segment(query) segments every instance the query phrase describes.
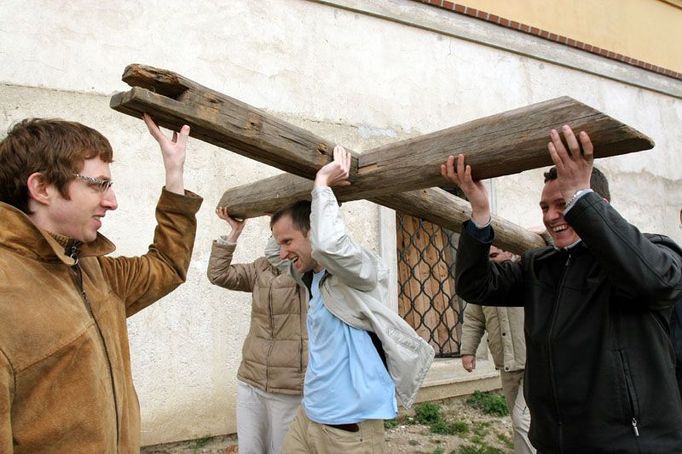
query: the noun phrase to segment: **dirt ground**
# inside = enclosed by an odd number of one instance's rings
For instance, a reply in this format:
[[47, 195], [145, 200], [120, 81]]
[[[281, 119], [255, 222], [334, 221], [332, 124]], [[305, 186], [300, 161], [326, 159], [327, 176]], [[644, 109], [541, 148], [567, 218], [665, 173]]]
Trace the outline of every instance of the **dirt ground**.
[[[428, 426], [413, 423], [414, 411], [402, 412], [397, 420], [397, 425], [386, 430], [386, 454], [411, 453], [416, 454], [513, 454], [511, 422], [509, 416], [501, 417], [487, 415], [467, 405], [464, 398], [454, 398], [446, 401], [435, 402], [441, 406], [443, 415], [448, 422], [458, 423], [463, 432], [455, 435], [433, 434]], [[222, 436], [176, 443], [145, 447], [141, 449], [141, 454], [217, 454], [238, 453], [238, 446], [235, 436]], [[467, 430], [462, 429], [466, 426]]]
[[[444, 454], [506, 454], [513, 453], [511, 420], [509, 416], [501, 417], [487, 415], [477, 409], [471, 407], [465, 403], [465, 398], [455, 398], [442, 402], [436, 402], [442, 406], [444, 417], [450, 422], [465, 422], [468, 428], [466, 432], [455, 435], [448, 435], [432, 433], [429, 427], [424, 425], [401, 424], [396, 427], [386, 431], [387, 453]], [[414, 415], [414, 410], [402, 415], [403, 420], [408, 415]]]

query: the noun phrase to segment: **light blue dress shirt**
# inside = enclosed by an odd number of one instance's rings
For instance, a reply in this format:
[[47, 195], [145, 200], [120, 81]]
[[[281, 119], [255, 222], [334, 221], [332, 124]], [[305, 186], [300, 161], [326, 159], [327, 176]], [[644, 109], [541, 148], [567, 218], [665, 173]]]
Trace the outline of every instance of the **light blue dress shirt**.
[[309, 360], [304, 382], [304, 397], [302, 401], [303, 408], [310, 420], [323, 424], [348, 424], [357, 423], [370, 419], [391, 419], [397, 415], [397, 405], [395, 397], [395, 387], [369, 335], [366, 331], [353, 328], [336, 317], [324, 306], [319, 288], [325, 270], [318, 273], [314, 272], [307, 318]]

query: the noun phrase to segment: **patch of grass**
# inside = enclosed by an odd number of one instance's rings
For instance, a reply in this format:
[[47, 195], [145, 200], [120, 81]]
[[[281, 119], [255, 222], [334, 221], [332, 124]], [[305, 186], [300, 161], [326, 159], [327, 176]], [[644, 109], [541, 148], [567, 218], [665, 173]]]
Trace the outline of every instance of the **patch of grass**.
[[200, 449], [204, 447], [211, 441], [212, 437], [210, 436], [207, 436], [194, 440], [193, 444], [191, 447], [193, 453], [197, 453], [199, 449]]
[[393, 429], [394, 428], [400, 425], [400, 424], [397, 418], [393, 418], [395, 419], [385, 420], [384, 423], [384, 428], [387, 430]]
[[489, 392], [475, 391], [473, 395], [466, 400], [467, 404], [482, 411], [486, 414], [498, 416], [507, 416], [509, 413], [505, 399], [501, 394]]
[[437, 446], [433, 452], [433, 454], [444, 454], [444, 450], [443, 448], [439, 446], [438, 448]]
[[450, 435], [461, 435], [469, 432], [469, 427], [467, 423], [462, 421], [448, 422], [450, 421], [442, 420], [431, 425], [431, 431], [434, 433]]
[[415, 406], [415, 419], [419, 424], [430, 425], [440, 421], [443, 419], [442, 412], [440, 405], [429, 402], [425, 402]]
[[491, 424], [490, 422], [482, 421], [475, 421], [473, 427], [473, 433], [478, 436], [482, 438], [486, 436], [488, 434]]
[[461, 435], [469, 432], [469, 425], [463, 421], [451, 421], [447, 420], [443, 413], [441, 406], [432, 402], [427, 402], [415, 406], [415, 415], [414, 419], [416, 423], [429, 426], [431, 433], [450, 435]]
[[496, 435], [499, 441], [500, 440], [507, 448], [512, 449], [514, 448], [513, 442], [509, 436], [503, 433], [497, 431]]

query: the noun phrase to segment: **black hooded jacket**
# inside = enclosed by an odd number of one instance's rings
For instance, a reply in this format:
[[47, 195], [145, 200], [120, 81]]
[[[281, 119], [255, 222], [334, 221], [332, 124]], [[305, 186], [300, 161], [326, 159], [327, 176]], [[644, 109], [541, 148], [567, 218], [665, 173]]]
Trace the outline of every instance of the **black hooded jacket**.
[[526, 251], [519, 262], [498, 265], [489, 261], [487, 253], [494, 234], [491, 230], [488, 243], [475, 238], [476, 228], [468, 221], [461, 236], [456, 265], [458, 294], [469, 302], [482, 305], [524, 306], [527, 357], [524, 392], [531, 415], [530, 441], [543, 453], [682, 453], [682, 405], [675, 378], [675, 354], [670, 338], [670, 317], [673, 304], [682, 297], [682, 250], [668, 237], [640, 233], [594, 192], [580, 198], [564, 218], [583, 240], [568, 250], [560, 250], [550, 247]]

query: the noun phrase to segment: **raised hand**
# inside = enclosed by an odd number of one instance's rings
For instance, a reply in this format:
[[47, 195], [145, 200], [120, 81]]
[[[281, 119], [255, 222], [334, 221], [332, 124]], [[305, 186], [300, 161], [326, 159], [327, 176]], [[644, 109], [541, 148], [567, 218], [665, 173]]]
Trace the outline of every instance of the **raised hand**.
[[184, 183], [183, 179], [184, 171], [184, 165], [186, 153], [186, 145], [190, 130], [189, 126], [185, 125], [181, 128], [180, 133], [174, 132], [171, 139], [167, 138], [161, 131], [159, 127], [149, 115], [145, 113], [143, 119], [150, 133], [159, 144], [161, 148], [166, 177], [166, 190], [180, 194], [184, 194]]
[[230, 216], [227, 207], [216, 207], [216, 213], [219, 218], [227, 222], [231, 229], [227, 236], [227, 241], [230, 243], [236, 243], [245, 225], [246, 221], [244, 220], [238, 220]]
[[550, 141], [548, 145], [548, 150], [557, 170], [559, 188], [565, 200], [569, 201], [578, 190], [589, 188], [594, 158], [593, 153], [593, 146], [587, 133], [581, 130], [577, 139], [569, 125], [563, 125], [562, 130], [563, 136], [568, 146], [568, 151], [562, 141], [559, 132], [554, 129], [550, 131]]
[[456, 168], [455, 165], [455, 157], [451, 155], [447, 159], [446, 163], [441, 165], [441, 173], [444, 178], [454, 183], [461, 188], [471, 205], [472, 209], [472, 220], [478, 225], [486, 225], [490, 220], [490, 208], [488, 196], [486, 188], [480, 180], [474, 181], [471, 174], [471, 166], [464, 163], [464, 155], [460, 153], [457, 157]]
[[336, 186], [347, 186], [352, 183], [348, 180], [353, 156], [340, 145], [336, 145], [333, 151], [333, 160], [318, 170], [314, 184], [315, 187]]

